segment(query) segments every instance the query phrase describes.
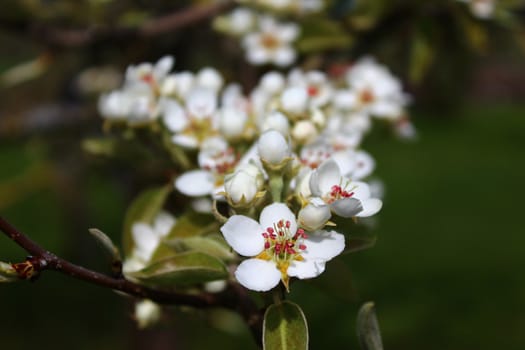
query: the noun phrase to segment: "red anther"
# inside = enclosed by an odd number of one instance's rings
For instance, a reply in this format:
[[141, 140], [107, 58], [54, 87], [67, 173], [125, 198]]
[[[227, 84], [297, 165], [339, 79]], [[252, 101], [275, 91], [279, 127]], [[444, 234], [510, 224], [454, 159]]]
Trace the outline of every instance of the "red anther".
[[281, 249], [281, 244], [277, 243], [275, 245], [275, 251], [278, 255], [280, 253]]
[[300, 244], [299, 247], [300, 250], [305, 250], [306, 249], [306, 245], [302, 244]]
[[316, 96], [319, 92], [319, 91], [318, 87], [314, 86], [308, 86], [307, 91], [308, 95], [311, 96]]
[[269, 237], [267, 233], [262, 233], [262, 236], [266, 239]]
[[264, 245], [265, 250], [266, 249], [270, 248], [270, 244], [267, 240]]
[[305, 233], [303, 233], [302, 236], [303, 239], [307, 239], [308, 237], [309, 236]]
[[271, 233], [270, 236], [271, 239], [274, 240], [275, 240], [277, 236], [273, 233]]
[[304, 234], [304, 230], [300, 228], [297, 230], [297, 234], [300, 235]]
[[282, 228], [284, 225], [282, 218], [277, 224], [278, 229], [279, 228]]
[[290, 228], [291, 223], [289, 222], [291, 221], [286, 221], [286, 228]]
[[153, 75], [149, 74], [146, 74], [141, 77], [143, 81], [149, 84], [155, 83], [154, 82], [154, 80]]
[[268, 226], [267, 231], [269, 234], [273, 234], [274, 233], [274, 229], [270, 227], [269, 228]]

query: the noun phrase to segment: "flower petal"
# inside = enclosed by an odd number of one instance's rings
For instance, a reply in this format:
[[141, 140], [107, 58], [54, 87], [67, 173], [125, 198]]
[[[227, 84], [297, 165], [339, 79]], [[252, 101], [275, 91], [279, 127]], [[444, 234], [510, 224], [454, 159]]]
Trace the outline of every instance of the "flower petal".
[[378, 199], [374, 198], [370, 198], [361, 202], [363, 209], [362, 211], [355, 215], [358, 217], [366, 217], [371, 216], [377, 213], [381, 209], [382, 205], [382, 201]]
[[328, 261], [338, 255], [344, 250], [345, 244], [345, 236], [334, 231], [327, 231], [321, 230], [310, 234], [308, 238], [303, 241], [306, 246], [306, 250], [301, 254], [306, 261], [313, 259], [314, 260], [321, 260]]
[[281, 278], [281, 273], [273, 262], [259, 259], [249, 259], [244, 261], [240, 264], [235, 272], [235, 276], [240, 284], [249, 289], [256, 291], [267, 291], [278, 285]]
[[195, 171], [190, 171], [183, 174], [178, 177], [175, 182], [175, 187], [182, 193], [189, 196], [200, 196], [207, 195], [212, 193], [214, 189], [214, 182], [213, 175], [207, 171], [199, 170], [193, 170]]
[[334, 160], [330, 159], [322, 163], [312, 174], [310, 180], [310, 187], [313, 195], [321, 197], [326, 194], [330, 192], [333, 185], [339, 185], [341, 180], [340, 170], [337, 164]]
[[290, 222], [290, 231], [293, 236], [297, 230], [297, 225], [295, 215], [291, 211], [285, 204], [281, 203], [274, 203], [265, 207], [260, 215], [260, 224], [263, 229], [261, 232], [265, 231], [268, 227], [273, 228], [276, 223], [281, 220], [288, 221]]
[[220, 229], [227, 243], [239, 254], [245, 256], [254, 256], [260, 253], [264, 248], [264, 239], [262, 235], [264, 231], [260, 225], [254, 220], [248, 217], [241, 215], [232, 215]]
[[312, 278], [316, 277], [322, 273], [325, 269], [325, 260], [320, 260], [311, 259], [309, 260], [297, 261], [293, 261], [287, 270], [287, 274], [291, 277], [296, 277], [302, 279]]
[[334, 201], [331, 205], [331, 208], [334, 213], [341, 217], [348, 218], [355, 216], [363, 210], [362, 202], [356, 198], [345, 198]]

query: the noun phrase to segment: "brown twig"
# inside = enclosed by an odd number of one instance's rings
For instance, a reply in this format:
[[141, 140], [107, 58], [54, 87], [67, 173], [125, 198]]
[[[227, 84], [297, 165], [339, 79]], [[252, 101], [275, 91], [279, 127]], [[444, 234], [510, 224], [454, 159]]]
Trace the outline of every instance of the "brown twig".
[[164, 291], [150, 288], [137, 284], [122, 277], [116, 278], [76, 265], [59, 257], [43, 248], [0, 216], [0, 230], [31, 255], [23, 263], [12, 264], [21, 279], [33, 279], [43, 270], [54, 270], [75, 278], [104, 287], [125, 293], [138, 298], [146, 298], [161, 304], [168, 304], [183, 305], [198, 308], [223, 307], [231, 309], [239, 313], [244, 319], [250, 328], [256, 342], [260, 345], [262, 330], [262, 312], [241, 286], [233, 283], [224, 292], [215, 294], [208, 293], [194, 294], [188, 294], [172, 291]]
[[86, 46], [98, 41], [112, 39], [119, 39], [150, 38], [164, 33], [173, 32], [182, 29], [213, 17], [233, 7], [235, 3], [231, 0], [227, 0], [208, 5], [194, 6], [163, 16], [151, 19], [137, 27], [123, 27], [101, 26], [79, 29], [54, 28], [43, 25], [34, 25], [29, 23], [23, 24], [20, 23], [1, 25], [6, 29], [19, 32], [21, 30], [26, 32], [39, 41], [51, 46], [58, 47], [77, 47]]

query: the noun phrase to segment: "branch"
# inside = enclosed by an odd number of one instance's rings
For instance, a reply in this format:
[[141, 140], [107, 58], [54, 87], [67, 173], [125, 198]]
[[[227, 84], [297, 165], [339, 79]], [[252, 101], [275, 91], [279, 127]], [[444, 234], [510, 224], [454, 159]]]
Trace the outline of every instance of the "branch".
[[119, 291], [135, 297], [149, 299], [161, 304], [171, 304], [191, 306], [198, 308], [223, 307], [231, 309], [239, 313], [244, 319], [250, 328], [257, 343], [261, 342], [263, 310], [259, 310], [253, 301], [242, 287], [234, 283], [230, 284], [229, 288], [221, 293], [213, 294], [209, 293], [193, 294], [188, 294], [172, 291], [168, 292], [149, 288], [135, 283], [122, 277], [113, 277], [81, 267], [59, 257], [43, 248], [34, 241], [14, 227], [0, 216], [0, 230], [22, 248], [31, 255], [23, 263], [12, 264], [21, 279], [35, 279], [42, 270], [54, 270], [75, 278], [97, 285]]
[[146, 21], [141, 26], [132, 28], [104, 26], [79, 29], [53, 28], [41, 25], [13, 23], [2, 24], [3, 28], [13, 31], [27, 31], [39, 41], [55, 47], [75, 47], [86, 46], [98, 41], [112, 39], [120, 39], [149, 38], [161, 34], [179, 30], [211, 18], [233, 7], [235, 3], [231, 0], [224, 1], [204, 6], [193, 6], [180, 11]]

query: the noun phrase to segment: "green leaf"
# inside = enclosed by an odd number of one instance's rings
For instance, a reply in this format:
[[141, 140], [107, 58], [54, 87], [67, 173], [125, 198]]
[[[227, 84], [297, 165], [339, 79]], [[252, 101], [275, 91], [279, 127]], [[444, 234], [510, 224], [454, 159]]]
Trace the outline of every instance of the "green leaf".
[[9, 264], [4, 262], [0, 262], [0, 283], [13, 282], [19, 280], [18, 275], [14, 268]]
[[209, 255], [199, 252], [187, 252], [170, 257], [156, 262], [139, 271], [129, 274], [134, 278], [146, 284], [158, 286], [167, 286], [184, 285], [207, 282], [215, 280], [227, 278], [228, 274], [226, 266], [218, 259]]
[[209, 233], [218, 231], [219, 225], [212, 215], [194, 212], [192, 211], [181, 216], [177, 218], [177, 222], [167, 236], [167, 242], [171, 239], [178, 238], [184, 238], [197, 236], [202, 235]]
[[124, 221], [123, 240], [124, 256], [130, 256], [134, 245], [131, 230], [134, 223], [138, 222], [142, 222], [151, 224], [155, 217], [161, 209], [168, 195], [172, 189], [172, 185], [166, 185], [166, 186], [151, 188], [144, 191], [134, 200], [128, 208]]
[[232, 260], [235, 256], [232, 250], [220, 235], [210, 235], [208, 236], [201, 236], [189, 237], [181, 239], [173, 239], [164, 243], [180, 251], [199, 251], [223, 260]]
[[302, 23], [302, 33], [300, 38], [297, 42], [297, 49], [303, 53], [308, 53], [331, 49], [339, 49], [348, 48], [353, 42], [353, 37], [347, 33], [340, 23], [326, 19], [320, 18], [313, 18]]
[[374, 302], [368, 302], [362, 305], [358, 313], [357, 320], [357, 334], [359, 339], [360, 345], [362, 350], [382, 350], [383, 348], [380, 332], [379, 326], [375, 312]]
[[266, 350], [293, 350], [308, 349], [308, 331], [306, 319], [301, 309], [298, 305], [288, 301], [285, 301], [278, 304], [271, 305], [265, 312], [263, 326], [263, 348]]
[[119, 249], [115, 245], [112, 241], [106, 234], [96, 228], [92, 228], [87, 231], [96, 239], [96, 240], [103, 249], [110, 259], [111, 265], [113, 272], [117, 273], [121, 273], [122, 264], [122, 260]]
[[414, 83], [419, 83], [424, 77], [428, 71], [431, 66], [434, 59], [435, 51], [433, 43], [432, 45], [433, 40], [426, 35], [421, 29], [415, 36], [413, 40], [410, 55], [410, 65], [409, 74], [410, 80]]

